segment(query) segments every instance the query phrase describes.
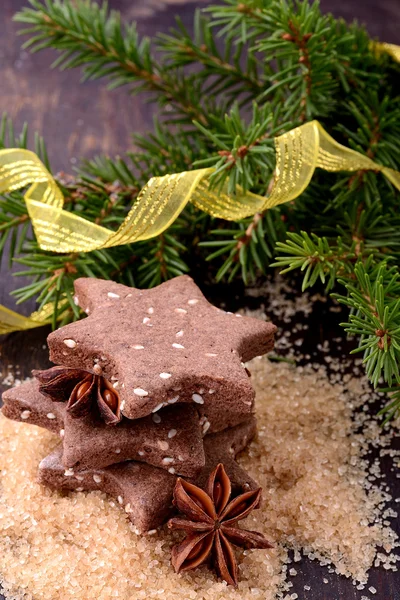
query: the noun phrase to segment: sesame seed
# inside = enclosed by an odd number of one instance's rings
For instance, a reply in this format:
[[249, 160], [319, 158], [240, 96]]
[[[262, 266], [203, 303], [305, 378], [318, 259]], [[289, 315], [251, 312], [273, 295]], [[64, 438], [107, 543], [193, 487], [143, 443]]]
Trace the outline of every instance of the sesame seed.
[[171, 429], [168, 433], [168, 438], [172, 438], [176, 436], [177, 432], [177, 430], [175, 429]]
[[129, 513], [133, 512], [132, 509], [131, 504], [129, 503], [127, 504], [126, 504], [125, 508], [125, 512]]
[[207, 420], [204, 424], [202, 430], [204, 434], [208, 431], [211, 425], [209, 421]]
[[94, 374], [99, 375], [102, 373], [102, 367], [98, 364], [97, 363], [93, 366], [93, 370]]
[[207, 392], [210, 394], [214, 394], [215, 392], [215, 390], [213, 389], [211, 389]]
[[119, 496], [117, 497], [118, 503], [122, 505], [123, 504], [123, 500], [122, 496]]
[[140, 350], [144, 349], [144, 346], [140, 345], [133, 345], [132, 348], [136, 350]]
[[176, 313], [181, 314], [186, 314], [187, 312], [187, 310], [182, 308], [176, 308], [175, 311]]
[[148, 396], [148, 392], [141, 388], [135, 388], [133, 391], [135, 395], [140, 396], [138, 397], [143, 397]]
[[102, 480], [100, 476], [95, 474], [94, 473], [93, 478], [94, 482], [100, 484]]
[[199, 404], [204, 404], [204, 401], [201, 395], [199, 394], [194, 393], [192, 396], [193, 401]]
[[159, 447], [162, 451], [165, 451], [169, 449], [169, 445], [168, 442], [160, 440], [157, 442]]
[[77, 344], [75, 340], [71, 339], [66, 339], [62, 341], [68, 348], [73, 349], [77, 346]]
[[151, 529], [153, 530], [149, 530], [147, 533], [148, 536], [151, 536], [156, 534], [157, 532], [157, 530], [155, 529]]
[[65, 430], [63, 429], [61, 429], [59, 433], [60, 437], [64, 437], [65, 433]]
[[172, 375], [169, 373], [164, 372], [159, 374], [160, 378], [165, 379], [169, 379]]
[[75, 295], [73, 298], [74, 304], [78, 306], [79, 305], [79, 301], [78, 296]]
[[179, 398], [179, 395], [176, 396], [168, 400], [168, 404], [173, 404], [177, 402]]
[[143, 320], [143, 324], [148, 325], [150, 324], [150, 318], [148, 317], [144, 317]]
[[159, 424], [161, 421], [161, 417], [157, 414], [153, 414], [152, 419], [154, 423]]
[[176, 333], [176, 337], [178, 337], [178, 338], [183, 336], [184, 333], [183, 330], [181, 330]]
[[139, 456], [144, 456], [145, 452], [144, 454], [144, 451], [138, 451]]
[[188, 304], [190, 305], [194, 305], [198, 303], [200, 301], [197, 299], [190, 299], [189, 301], [188, 299]]
[[22, 411], [21, 416], [20, 414], [22, 420], [28, 419], [30, 417], [31, 413], [31, 411], [29, 410], [26, 410]]
[[210, 357], [215, 357], [218, 355], [215, 353], [205, 353], [205, 356]]
[[180, 349], [184, 349], [184, 346], [180, 344], [176, 343], [173, 343], [172, 346], [173, 348]]
[[79, 481], [83, 481], [84, 479], [85, 478], [81, 475], [77, 475], [79, 474], [75, 475], [75, 478]]
[[158, 404], [155, 408], [153, 408], [152, 412], [155, 413], [157, 412], [163, 407], [164, 403], [162, 403]]
[[153, 307], [149, 307], [147, 311], [148, 314], [152, 314], [154, 313], [154, 309]]
[[112, 292], [108, 292], [108, 294], [107, 294], [109, 298], [115, 299], [119, 299], [121, 297], [117, 294]]
[[52, 420], [56, 419], [56, 415], [54, 413], [48, 412], [50, 413], [46, 413], [48, 414], [46, 415], [48, 419]]
[[84, 488], [82, 487], [77, 487], [75, 491], [79, 492], [83, 492], [84, 490]]
[[171, 467], [168, 469], [168, 472], [171, 474], [175, 474], [175, 468]]
[[115, 451], [116, 454], [120, 454], [121, 453], [121, 449], [120, 448], [116, 448]]
[[162, 459], [162, 463], [166, 465], [166, 464], [170, 464], [174, 462], [174, 459], [171, 457], [166, 457]]
[[70, 477], [74, 476], [74, 472], [72, 468], [71, 468], [64, 470], [64, 476], [66, 477]]
[[116, 388], [119, 386], [119, 382], [117, 381], [116, 380], [113, 384], [113, 387]]

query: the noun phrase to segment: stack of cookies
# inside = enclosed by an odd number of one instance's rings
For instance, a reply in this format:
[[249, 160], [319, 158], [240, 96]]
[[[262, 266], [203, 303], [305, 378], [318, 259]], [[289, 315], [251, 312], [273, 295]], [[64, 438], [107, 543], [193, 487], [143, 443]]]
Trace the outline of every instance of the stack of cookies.
[[256, 483], [235, 463], [235, 456], [244, 449], [255, 433], [254, 392], [245, 362], [272, 349], [275, 327], [270, 323], [225, 312], [209, 304], [193, 281], [182, 275], [151, 290], [134, 289], [109, 281], [79, 278], [75, 283], [75, 301], [88, 316], [48, 335], [50, 358], [57, 366], [44, 371], [34, 371], [34, 379], [3, 394], [3, 414], [9, 418], [49, 429], [59, 435], [61, 443], [52, 454], [43, 459], [39, 466], [39, 482], [55, 490], [101, 490], [114, 496], [128, 514], [138, 531], [145, 532], [156, 528], [170, 516], [176, 478], [180, 476], [201, 487], [217, 464], [223, 463], [236, 491], [256, 488]]

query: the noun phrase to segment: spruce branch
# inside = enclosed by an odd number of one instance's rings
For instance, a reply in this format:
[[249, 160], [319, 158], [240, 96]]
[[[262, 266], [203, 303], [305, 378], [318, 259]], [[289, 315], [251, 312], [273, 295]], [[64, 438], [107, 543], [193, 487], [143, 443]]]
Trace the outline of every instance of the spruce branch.
[[332, 289], [339, 275], [350, 275], [353, 270], [353, 263], [362, 258], [362, 248], [355, 242], [350, 246], [346, 245], [340, 237], [336, 239], [335, 244], [330, 243], [327, 238], [318, 236], [312, 232], [311, 236], [303, 230], [300, 234], [288, 232], [286, 243], [277, 241], [276, 250], [284, 254], [277, 257], [275, 262], [270, 266], [282, 268], [281, 275], [297, 269], [304, 273], [302, 287], [303, 291], [312, 286], [319, 280], [326, 286], [327, 291]]
[[214, 250], [207, 256], [206, 261], [223, 260], [216, 274], [216, 280], [219, 281], [226, 277], [228, 282], [232, 281], [239, 271], [243, 280], [247, 284], [254, 281], [259, 274], [265, 274], [267, 268], [271, 263], [273, 256], [275, 242], [287, 232], [278, 209], [272, 209], [261, 213], [257, 213], [252, 217], [241, 221], [234, 227], [223, 227], [209, 232], [217, 239], [201, 242], [198, 246]]
[[120, 16], [117, 11], [108, 12], [107, 2], [100, 4], [91, 0], [69, 0], [44, 3], [40, 0], [28, 0], [33, 8], [26, 8], [15, 15], [14, 20], [29, 25], [21, 32], [32, 36], [23, 46], [35, 52], [52, 47], [62, 53], [52, 65], [63, 70], [78, 67], [83, 68], [83, 80], [92, 80], [105, 77], [110, 80], [109, 88], [113, 89], [125, 85], [131, 86], [131, 90], [136, 93], [145, 91], [154, 93], [162, 105], [171, 103], [179, 115], [183, 114], [191, 120], [195, 118], [205, 124], [207, 121], [199, 106], [192, 89], [177, 71], [169, 74], [161, 69], [151, 54], [149, 38], [140, 39], [135, 24], [122, 26]]
[[[28, 239], [31, 239], [31, 234], [29, 217], [22, 193], [18, 192], [14, 192], [0, 196], [0, 263], [7, 243], [8, 247], [9, 265], [11, 268], [13, 257], [21, 252], [21, 249]], [[12, 120], [4, 113], [0, 123], [0, 149], [12, 148], [14, 147], [23, 148], [27, 148], [28, 130], [27, 124], [24, 125], [20, 134], [16, 136]], [[43, 140], [40, 136], [35, 135], [35, 151], [48, 166], [48, 159]]]
[[399, 386], [393, 386], [395, 387], [381, 388], [380, 391], [389, 395], [389, 400], [385, 406], [379, 411], [378, 416], [384, 417], [383, 425], [385, 425], [391, 421], [397, 419], [400, 415], [400, 391]]
[[210, 178], [210, 185], [219, 189], [228, 178], [228, 193], [234, 195], [238, 185], [245, 191], [252, 189], [264, 195], [269, 187], [275, 164], [274, 137], [278, 131], [277, 121], [279, 110], [273, 111], [271, 104], [265, 104], [261, 109], [254, 102], [251, 122], [247, 123], [241, 118], [238, 105], [234, 105], [223, 121], [216, 123], [213, 131], [204, 127], [199, 123], [195, 123], [201, 132], [215, 147], [217, 151], [204, 159], [193, 162], [195, 167], [214, 167], [214, 172]]
[[233, 99], [239, 93], [248, 94], [251, 98], [261, 93], [264, 86], [259, 74], [259, 62], [254, 52], [249, 49], [247, 44], [242, 42], [234, 44], [232, 39], [228, 38], [224, 39], [224, 47], [221, 49], [212, 33], [210, 20], [197, 8], [194, 18], [194, 36], [186, 29], [180, 19], [177, 19], [177, 28], [169, 34], [159, 34], [157, 42], [158, 48], [163, 51], [170, 67], [175, 68], [190, 65], [202, 66], [196, 76], [204, 80], [211, 78], [205, 92], [216, 94], [222, 91]]
[[373, 266], [373, 261], [368, 261], [367, 269], [361, 262], [356, 265], [354, 271], [355, 281], [341, 280], [347, 291], [347, 296], [337, 296], [338, 301], [350, 307], [352, 311], [348, 323], [342, 324], [349, 334], [360, 336], [360, 346], [353, 352], [363, 352], [367, 375], [376, 388], [381, 377], [390, 386], [400, 383], [400, 374], [399, 370], [400, 356], [400, 274], [396, 266], [389, 267], [385, 261]]

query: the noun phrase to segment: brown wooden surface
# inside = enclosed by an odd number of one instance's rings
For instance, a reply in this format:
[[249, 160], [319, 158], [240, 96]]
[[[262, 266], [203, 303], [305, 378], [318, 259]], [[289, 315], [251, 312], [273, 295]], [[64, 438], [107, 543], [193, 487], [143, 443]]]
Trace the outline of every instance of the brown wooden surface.
[[[14, 118], [17, 128], [28, 120], [32, 130], [38, 130], [46, 139], [54, 170], [70, 171], [77, 157], [84, 155], [89, 157], [101, 152], [112, 154], [121, 153], [131, 147], [130, 136], [131, 131], [142, 132], [151, 127], [152, 109], [140, 99], [130, 97], [124, 89], [107, 92], [102, 81], [79, 85], [79, 74], [76, 70], [62, 73], [48, 69], [55, 56], [51, 50], [31, 57], [21, 50], [21, 39], [15, 36], [18, 26], [11, 21], [13, 13], [28, 2], [24, 0], [0, 0], [0, 74], [1, 80], [0, 113], [5, 110]], [[400, 600], [400, 577], [382, 569], [373, 569], [370, 582], [379, 592], [374, 596], [367, 591], [358, 591], [346, 579], [330, 574], [313, 562], [305, 560], [295, 566], [300, 575], [293, 579], [292, 592], [296, 592], [301, 600], [361, 600], [363, 595], [375, 600]], [[400, 43], [400, 0], [322, 0], [323, 8], [350, 19], [354, 17], [367, 22], [371, 34], [389, 42]], [[173, 25], [173, 15], [179, 13], [185, 23], [190, 24], [194, 7], [207, 2], [182, 2], [167, 6], [162, 0], [110, 0], [110, 7], [120, 9], [127, 18], [138, 19], [140, 32], [149, 35]], [[34, 367], [47, 367], [47, 354], [44, 346], [47, 329], [9, 335], [0, 341], [0, 365], [3, 375], [10, 363], [21, 377], [27, 376]], [[327, 304], [318, 304], [310, 318], [310, 336], [302, 350], [313, 355], [313, 359], [318, 360], [319, 356], [314, 352], [317, 344], [338, 335], [340, 316], [327, 311]], [[216, 287], [205, 292], [212, 299], [219, 300], [223, 297], [229, 297], [232, 311], [251, 301], [244, 299], [240, 287], [235, 301], [232, 287], [227, 294], [226, 288]], [[0, 273], [0, 303], [12, 306], [8, 293], [14, 283], [4, 264]], [[394, 497], [400, 496], [399, 481], [391, 471], [390, 463], [387, 458], [382, 464]], [[304, 592], [304, 584], [310, 584], [311, 591]], [[292, 328], [287, 324], [281, 324], [284, 329]], [[252, 303], [268, 301], [262, 298]], [[323, 577], [328, 579], [328, 584], [323, 583]], [[31, 308], [26, 304], [25, 312]]]

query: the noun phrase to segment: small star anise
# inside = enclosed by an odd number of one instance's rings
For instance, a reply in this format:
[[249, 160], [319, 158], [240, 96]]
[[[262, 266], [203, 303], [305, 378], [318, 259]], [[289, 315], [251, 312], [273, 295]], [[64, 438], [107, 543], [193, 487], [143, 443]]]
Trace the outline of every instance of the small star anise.
[[101, 417], [107, 425], [115, 425], [121, 420], [119, 395], [110, 383], [103, 377], [92, 374], [82, 370], [58, 366], [42, 371], [33, 371], [33, 375], [39, 380], [39, 391], [46, 396], [50, 397], [54, 402], [67, 402], [67, 410], [71, 416], [78, 418], [87, 415], [96, 403]]
[[212, 555], [214, 564], [219, 575], [229, 584], [237, 586], [238, 576], [237, 562], [232, 545], [248, 548], [273, 548], [272, 544], [260, 533], [239, 528], [238, 522], [246, 517], [251, 511], [259, 506], [261, 495], [261, 488], [241, 494], [229, 502], [231, 494], [231, 482], [222, 464], [219, 464], [209, 476], [205, 491], [186, 481], [178, 478], [174, 491], [174, 504], [187, 518], [173, 517], [168, 523], [169, 529], [186, 531], [187, 535], [183, 541], [172, 548], [172, 564], [176, 572], [191, 570], [202, 564]]

